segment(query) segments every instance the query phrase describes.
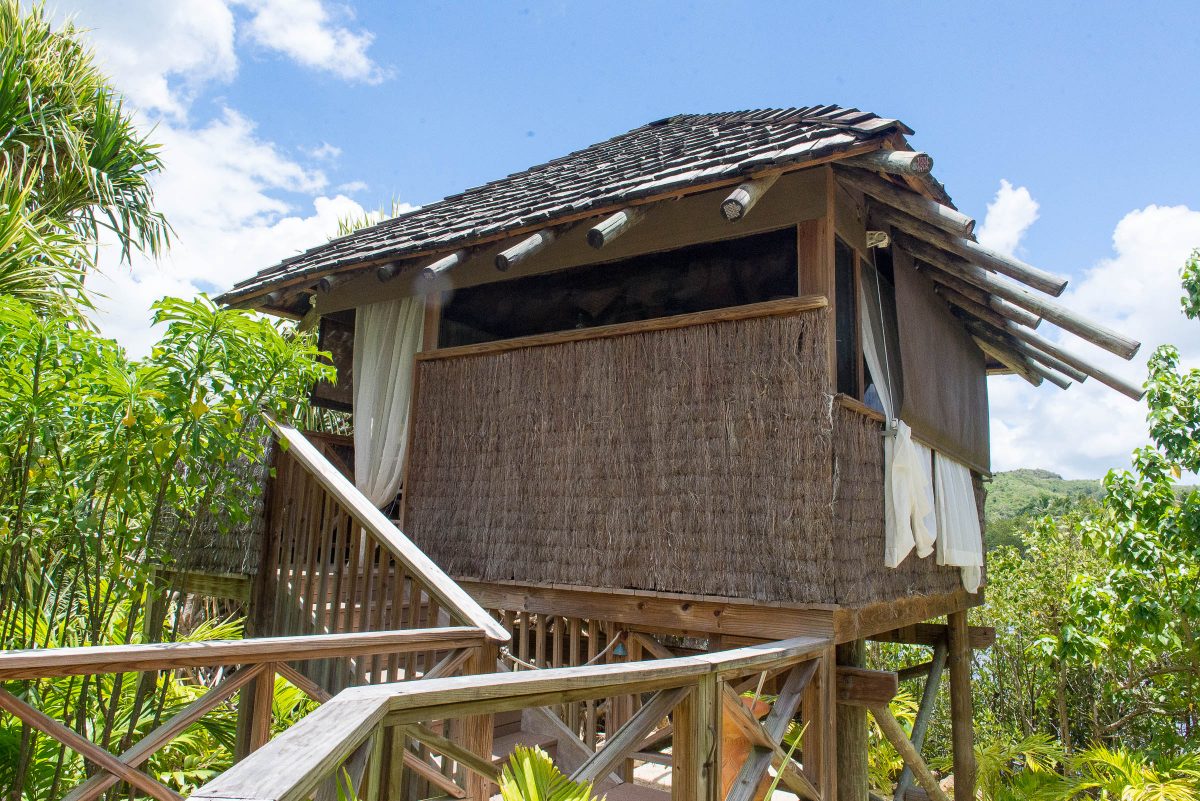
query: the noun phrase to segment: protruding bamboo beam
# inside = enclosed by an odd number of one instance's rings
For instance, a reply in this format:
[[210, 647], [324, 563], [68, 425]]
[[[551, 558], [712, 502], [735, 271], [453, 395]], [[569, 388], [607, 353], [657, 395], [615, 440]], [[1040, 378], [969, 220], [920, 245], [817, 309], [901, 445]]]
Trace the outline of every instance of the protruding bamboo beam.
[[970, 299], [978, 304], [986, 306], [1001, 316], [1013, 322], [1031, 329], [1036, 329], [1042, 321], [1040, 317], [991, 294], [980, 288], [951, 274], [946, 268], [938, 269], [939, 265], [935, 263], [918, 264], [918, 269], [939, 285]]
[[1108, 372], [1083, 359], [1074, 353], [1059, 346], [1034, 332], [1009, 323], [1005, 330], [1016, 339], [1021, 340], [1055, 357], [1104, 384], [1136, 401], [1141, 399], [1146, 392], [1140, 387]]
[[726, 221], [733, 222], [744, 218], [761, 198], [778, 179], [779, 175], [775, 174], [741, 184], [721, 203], [721, 213]]
[[932, 171], [933, 159], [927, 153], [916, 151], [877, 150], [844, 160], [846, 164], [891, 174], [912, 177], [925, 177]]
[[1041, 385], [1043, 378], [1034, 372], [1023, 357], [1006, 348], [997, 345], [989, 338], [985, 338], [975, 335], [973, 339], [978, 347], [986, 354], [998, 361], [1015, 374], [1020, 376], [1033, 386], [1037, 387]]
[[[960, 258], [939, 254], [935, 257], [928, 251], [938, 252], [928, 244], [902, 233], [897, 236], [897, 244], [916, 258], [948, 272], [984, 290], [1046, 319], [1062, 328], [1127, 360], [1132, 358], [1140, 347], [1140, 343], [1090, 320], [1067, 308], [994, 276], [983, 269]], [[923, 254], [932, 255], [927, 260]]]
[[839, 178], [853, 187], [890, 206], [894, 206], [924, 222], [957, 237], [971, 236], [976, 221], [961, 212], [924, 197], [910, 190], [902, 188], [869, 172], [851, 169], [838, 171]]
[[645, 213], [642, 209], [631, 207], [614, 213], [588, 230], [586, 237], [588, 244], [595, 249], [600, 249], [626, 232], [644, 219]]
[[1027, 371], [1049, 381], [1063, 391], [1070, 387], [1070, 379], [1039, 357], [1043, 355], [1035, 353], [1027, 344], [1024, 351], [1019, 343], [1010, 342], [989, 326], [977, 323], [970, 326], [977, 342], [988, 342], [996, 353], [1006, 354], [1008, 359], [1022, 363]]
[[498, 270], [505, 271], [538, 252], [555, 240], [555, 234], [549, 228], [531, 235], [520, 242], [498, 253], [495, 258], [495, 265]]
[[448, 272], [463, 263], [466, 259], [466, 250], [459, 250], [441, 257], [421, 269], [421, 274], [426, 277], [431, 278]]
[[394, 279], [402, 273], [404, 265], [399, 261], [392, 261], [379, 266], [376, 270], [376, 277], [379, 282], [385, 283]]
[[1049, 295], [1057, 297], [1064, 291], [1068, 283], [1067, 279], [1032, 266], [1012, 257], [1006, 256], [963, 237], [951, 236], [914, 218], [898, 213], [894, 210], [875, 206], [872, 210], [878, 212], [879, 217], [896, 227], [934, 247], [946, 250], [985, 269], [1005, 275]]
[[322, 294], [326, 294], [336, 287], [344, 284], [349, 280], [349, 276], [345, 273], [335, 273], [323, 277], [315, 284], [316, 291]]
[[[1009, 321], [991, 309], [980, 305], [971, 299], [945, 287], [938, 287], [936, 291], [948, 302], [959, 309], [971, 320], [977, 323], [981, 321], [986, 324], [990, 333], [1004, 341], [1009, 339]], [[1014, 351], [1069, 377], [1075, 381], [1082, 382], [1087, 379], [1088, 374], [1028, 343], [1016, 338], [1007, 342]], [[1012, 329], [1019, 328], [1013, 324]]]

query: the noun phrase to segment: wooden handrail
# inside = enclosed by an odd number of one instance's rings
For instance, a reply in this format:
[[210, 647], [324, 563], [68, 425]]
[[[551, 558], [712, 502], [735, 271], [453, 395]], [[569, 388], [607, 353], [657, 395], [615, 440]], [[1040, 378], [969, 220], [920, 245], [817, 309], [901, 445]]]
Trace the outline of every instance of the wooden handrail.
[[357, 750], [382, 725], [411, 725], [419, 722], [546, 705], [568, 701], [698, 685], [788, 666], [827, 655], [833, 638], [807, 636], [720, 652], [652, 661], [476, 675], [403, 683], [353, 687], [343, 692], [192, 795], [210, 801], [299, 801], [309, 796], [342, 762]]
[[444, 572], [410, 540], [378, 509], [295, 428], [266, 417], [268, 423], [291, 455], [327, 492], [331, 494], [386, 551], [423, 583], [426, 591], [465, 623], [483, 630], [491, 640], [503, 644], [511, 639], [510, 634], [493, 619], [490, 614]]
[[442, 627], [438, 628], [195, 642], [181, 642], [0, 651], [0, 680], [32, 679], [93, 674], [126, 672], [323, 659], [333, 657], [426, 651], [432, 646], [441, 651], [481, 646], [489, 635], [477, 627]]
[[416, 354], [417, 361], [425, 361], [483, 355], [513, 350], [645, 333], [716, 323], [767, 317], [789, 316], [828, 307], [828, 299], [823, 295], [802, 295], [796, 297], [780, 299], [731, 307], [593, 327], [552, 332], [489, 342], [430, 350]]

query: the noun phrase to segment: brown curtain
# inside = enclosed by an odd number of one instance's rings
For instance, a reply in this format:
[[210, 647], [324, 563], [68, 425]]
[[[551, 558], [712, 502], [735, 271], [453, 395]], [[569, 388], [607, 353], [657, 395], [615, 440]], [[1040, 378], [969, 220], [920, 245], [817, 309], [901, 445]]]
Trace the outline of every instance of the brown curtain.
[[916, 271], [909, 255], [895, 248], [893, 252], [897, 308], [903, 371], [903, 396], [900, 417], [910, 425], [917, 437], [941, 452], [981, 472], [990, 472], [989, 425], [985, 358], [965, 329], [936, 294], [930, 281]]

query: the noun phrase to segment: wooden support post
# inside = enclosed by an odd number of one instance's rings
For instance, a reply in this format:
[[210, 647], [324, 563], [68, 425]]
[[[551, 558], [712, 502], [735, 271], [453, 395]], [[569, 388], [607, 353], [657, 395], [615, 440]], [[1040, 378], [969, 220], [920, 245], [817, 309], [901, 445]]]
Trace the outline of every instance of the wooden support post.
[[[462, 747], [490, 762], [493, 742], [494, 721], [491, 712], [467, 716], [462, 722]], [[488, 642], [477, 649], [464, 667], [464, 675], [475, 675], [495, 672], [495, 667], [499, 654], [498, 647], [493, 642]], [[465, 779], [466, 797], [475, 801], [489, 801], [493, 792], [493, 782], [473, 771], [467, 771]]]
[[715, 674], [709, 674], [701, 677], [690, 693], [676, 706], [672, 752], [672, 801], [720, 801], [720, 748], [722, 703], [719, 682]]
[[802, 742], [804, 771], [820, 791], [822, 799], [835, 799], [837, 792], [837, 777], [836, 754], [837, 748], [836, 681], [836, 649], [829, 648], [824, 651], [816, 674], [808, 686], [804, 701], [803, 718], [806, 727]]
[[948, 614], [948, 659], [951, 700], [951, 721], [954, 773], [954, 801], [975, 801], [976, 767], [973, 746], [973, 713], [971, 693], [971, 667], [972, 651], [970, 645], [966, 610]]
[[270, 739], [272, 720], [272, 708], [275, 674], [275, 664], [267, 663], [249, 687], [253, 696], [249, 706], [249, 729], [247, 747], [247, 753], [253, 752], [267, 743]]
[[721, 204], [721, 213], [726, 221], [732, 222], [742, 219], [750, 212], [753, 207], [778, 179], [779, 173], [740, 184]]
[[[838, 704], [836, 708], [838, 740], [836, 761], [837, 769], [837, 801], [866, 801], [869, 790], [868, 771], [868, 728], [865, 708], [856, 705]], [[866, 663], [865, 641], [860, 639], [836, 646], [837, 665], [862, 669]]]

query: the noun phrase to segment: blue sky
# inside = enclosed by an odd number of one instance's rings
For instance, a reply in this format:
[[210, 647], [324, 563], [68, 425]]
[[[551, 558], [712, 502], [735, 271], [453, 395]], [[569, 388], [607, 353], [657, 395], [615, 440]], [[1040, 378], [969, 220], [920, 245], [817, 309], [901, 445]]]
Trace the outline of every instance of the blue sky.
[[[328, 236], [337, 217], [391, 201], [420, 205], [674, 113], [833, 103], [900, 118], [917, 131], [912, 143], [934, 155], [936, 172], [963, 211], [977, 217], [992, 244], [1075, 280], [1067, 298], [1086, 311], [1147, 341], [1138, 363], [1161, 341], [1182, 344], [1190, 364], [1200, 360], [1200, 331], [1177, 315], [1175, 276], [1189, 248], [1200, 245], [1200, 171], [1193, 141], [1200, 126], [1200, 54], [1195, 3], [738, 3], [398, 3], [319, 0], [131, 0], [125, 3], [61, 0], [57, 8], [91, 28], [99, 56], [166, 148], [160, 200], [181, 234], [178, 249], [163, 265], [108, 266], [110, 300], [99, 323], [137, 352], [150, 342], [146, 307], [157, 295], [216, 289]], [[1084, 477], [1121, 463], [1144, 435], [1141, 407], [1089, 382], [1065, 394], [993, 379], [995, 468], [1037, 465]], [[1113, 366], [1137, 377], [1138, 364]]]

